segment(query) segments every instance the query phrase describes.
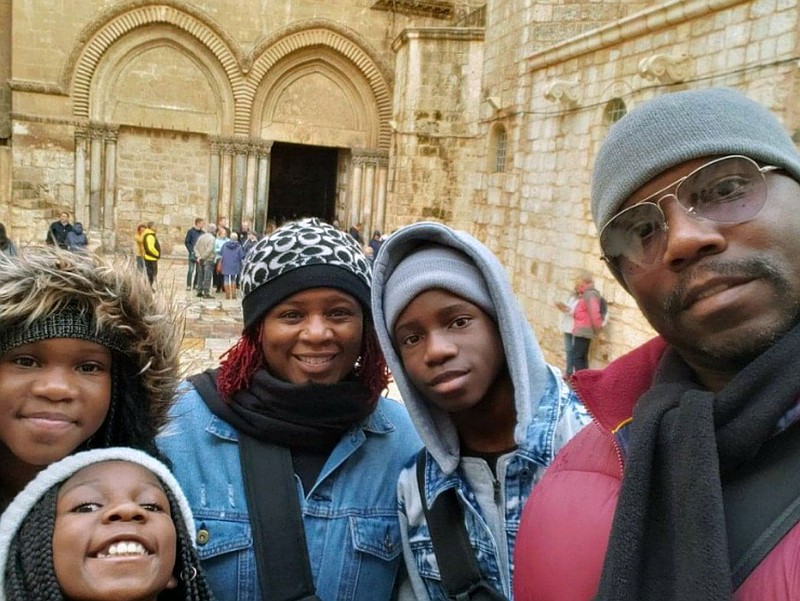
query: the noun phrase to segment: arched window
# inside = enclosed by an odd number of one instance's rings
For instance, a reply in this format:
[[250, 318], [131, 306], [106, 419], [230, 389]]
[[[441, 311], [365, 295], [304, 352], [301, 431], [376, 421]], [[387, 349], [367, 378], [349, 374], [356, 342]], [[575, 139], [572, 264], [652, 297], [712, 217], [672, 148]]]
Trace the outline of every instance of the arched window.
[[627, 113], [627, 108], [625, 102], [619, 98], [613, 98], [606, 104], [605, 113], [606, 122], [611, 125], [617, 122]]
[[505, 171], [506, 161], [507, 135], [505, 127], [501, 125], [497, 125], [493, 130], [490, 148], [491, 166], [490, 164], [491, 172], [496, 173], [500, 173]]

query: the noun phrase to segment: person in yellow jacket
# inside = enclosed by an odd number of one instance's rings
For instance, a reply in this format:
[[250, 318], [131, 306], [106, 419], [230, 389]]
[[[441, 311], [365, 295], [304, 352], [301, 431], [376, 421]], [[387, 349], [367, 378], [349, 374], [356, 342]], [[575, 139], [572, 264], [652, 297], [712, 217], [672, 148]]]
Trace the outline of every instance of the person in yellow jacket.
[[145, 272], [143, 239], [145, 230], [148, 228], [143, 222], [137, 226], [135, 237], [134, 235], [135, 248], [136, 266], [143, 272]]
[[160, 257], [160, 245], [155, 232], [155, 226], [153, 221], [148, 221], [142, 235], [143, 256], [147, 277], [151, 287], [154, 286], [158, 270], [158, 261]]

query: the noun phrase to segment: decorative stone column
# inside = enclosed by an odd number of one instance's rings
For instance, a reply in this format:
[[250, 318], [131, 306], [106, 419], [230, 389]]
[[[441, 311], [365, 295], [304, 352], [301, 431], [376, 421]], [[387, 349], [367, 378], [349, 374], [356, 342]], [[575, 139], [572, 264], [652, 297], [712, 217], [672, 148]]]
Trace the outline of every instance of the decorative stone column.
[[248, 149], [246, 169], [245, 196], [240, 220], [236, 224], [237, 229], [240, 226], [242, 221], [247, 220], [251, 222], [251, 228], [255, 226], [253, 225], [254, 217], [254, 206], [256, 193], [257, 171], [257, 154], [258, 156], [257, 142], [252, 142]]
[[74, 220], [80, 221], [89, 225], [90, 221], [89, 216], [89, 196], [87, 192], [86, 181], [87, 156], [88, 140], [88, 129], [84, 126], [77, 126], [74, 133], [75, 145], [74, 176], [74, 186], [75, 204], [74, 209], [75, 215]]
[[373, 229], [383, 229], [384, 224], [386, 191], [388, 177], [388, 151], [373, 149], [354, 149], [352, 158], [353, 164], [353, 178], [350, 207], [349, 224], [363, 223], [364, 227], [365, 238], [370, 239]]
[[220, 148], [222, 155], [220, 174], [220, 199], [217, 208], [217, 212], [209, 216], [213, 220], [218, 221], [220, 216], [228, 216], [230, 212], [231, 200], [233, 163], [234, 145], [228, 140], [221, 142]]
[[234, 142], [234, 174], [232, 204], [229, 214], [229, 223], [232, 228], [236, 228], [241, 223], [244, 201], [246, 194], [248, 156], [250, 153], [250, 141], [241, 139]]
[[116, 150], [119, 131], [119, 126], [108, 126], [104, 131], [104, 135], [103, 139], [105, 152], [104, 171], [103, 202], [103, 226], [104, 232], [111, 236], [109, 240], [110, 248], [114, 248], [115, 214], [116, 166]]
[[354, 154], [352, 158], [353, 164], [353, 173], [351, 181], [350, 206], [347, 216], [347, 222], [340, 224], [343, 230], [347, 231], [351, 226], [355, 225], [359, 222], [361, 213], [361, 199], [363, 180], [362, 182], [364, 158]]
[[211, 144], [210, 166], [209, 181], [209, 194], [208, 219], [213, 221], [218, 212], [220, 199], [221, 157], [221, 140], [217, 137], [211, 137]]
[[104, 135], [104, 131], [101, 125], [97, 124], [93, 124], [89, 126], [88, 133], [90, 141], [90, 164], [89, 168], [90, 176], [89, 209], [89, 227], [86, 229], [99, 229], [101, 226], [102, 204], [103, 141]]
[[269, 200], [269, 184], [272, 141], [262, 142], [256, 149], [257, 167], [256, 201], [253, 228], [256, 232], [260, 233], [264, 232], [268, 218]]

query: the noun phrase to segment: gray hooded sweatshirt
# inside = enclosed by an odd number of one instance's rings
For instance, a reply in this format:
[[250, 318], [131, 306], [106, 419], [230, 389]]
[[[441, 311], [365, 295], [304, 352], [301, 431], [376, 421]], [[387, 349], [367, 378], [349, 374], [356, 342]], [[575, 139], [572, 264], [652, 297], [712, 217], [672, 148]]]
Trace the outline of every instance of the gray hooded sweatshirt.
[[[511, 558], [524, 502], [558, 450], [590, 420], [582, 405], [562, 380], [560, 371], [546, 363], [533, 331], [517, 301], [503, 267], [492, 253], [472, 236], [437, 223], [421, 222], [398, 230], [382, 246], [373, 268], [372, 308], [378, 337], [399, 390], [415, 426], [427, 450], [425, 493], [429, 507], [445, 489], [454, 488], [464, 511], [465, 525], [484, 579], [510, 598], [513, 569]], [[458, 434], [450, 415], [427, 401], [408, 379], [386, 323], [384, 285], [396, 267], [416, 247], [432, 242], [459, 250], [472, 260], [484, 278], [497, 316], [497, 323], [513, 387], [517, 421], [513, 437], [518, 448], [498, 458], [494, 474], [484, 459], [461, 456]], [[398, 485], [399, 508], [404, 556], [409, 577], [401, 592], [401, 598], [421, 601], [446, 599], [421, 505], [414, 464], [409, 464], [401, 473]]]

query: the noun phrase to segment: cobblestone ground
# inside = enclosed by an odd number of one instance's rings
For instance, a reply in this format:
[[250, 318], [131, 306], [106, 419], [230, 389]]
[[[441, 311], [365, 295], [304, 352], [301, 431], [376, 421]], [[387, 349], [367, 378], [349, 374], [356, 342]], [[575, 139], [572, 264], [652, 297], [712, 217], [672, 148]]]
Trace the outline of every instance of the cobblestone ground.
[[[189, 375], [217, 365], [221, 355], [238, 341], [242, 328], [241, 297], [228, 301], [223, 294], [211, 294], [215, 297], [211, 299], [197, 298], [195, 291], [186, 291], [186, 259], [165, 258], [159, 261], [159, 271], [157, 283], [158, 290], [171, 299], [176, 309], [178, 319], [182, 316], [184, 320], [184, 333], [181, 356], [181, 367], [184, 375]], [[398, 400], [402, 399], [395, 385], [392, 381], [389, 386], [388, 396]]]
[[211, 295], [215, 297], [211, 299], [197, 298], [195, 291], [186, 291], [186, 260], [166, 258], [159, 261], [158, 289], [172, 301], [178, 315], [184, 319], [184, 335], [182, 343], [181, 366], [184, 374], [190, 374], [218, 364], [220, 356], [238, 340], [242, 329], [242, 320], [241, 299], [226, 300], [224, 293]]

